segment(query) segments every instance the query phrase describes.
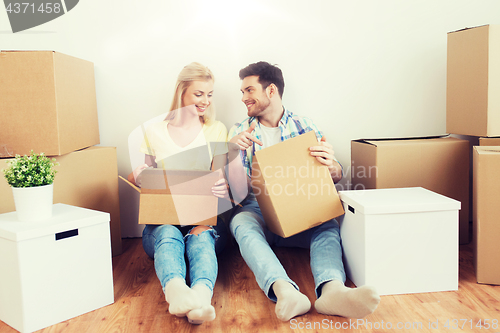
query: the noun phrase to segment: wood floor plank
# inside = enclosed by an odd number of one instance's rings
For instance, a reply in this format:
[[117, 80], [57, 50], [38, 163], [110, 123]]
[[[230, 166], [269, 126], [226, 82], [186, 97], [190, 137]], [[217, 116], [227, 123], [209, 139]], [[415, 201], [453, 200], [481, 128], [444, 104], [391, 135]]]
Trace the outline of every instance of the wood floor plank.
[[[267, 299], [258, 286], [252, 273], [245, 263], [235, 245], [229, 247], [219, 258], [219, 273], [212, 302], [216, 310], [217, 317], [214, 321], [197, 326], [189, 324], [186, 319], [170, 315], [160, 284], [156, 277], [153, 262], [142, 250], [141, 238], [123, 240], [124, 253], [113, 258], [115, 303], [83, 315], [41, 330], [40, 333], [123, 332], [327, 332], [337, 331], [346, 332], [468, 332], [489, 333], [500, 332], [500, 286], [476, 284], [473, 266], [471, 245], [460, 246], [459, 291], [383, 296], [379, 307], [375, 313], [360, 321], [339, 317], [321, 315], [312, 309], [306, 314], [286, 323], [279, 321], [274, 314], [275, 304]], [[309, 255], [307, 250], [291, 248], [278, 248], [274, 250], [290, 276], [313, 303], [315, 299], [314, 283], [309, 264]], [[0, 321], [0, 333], [11, 333], [17, 331]], [[484, 319], [489, 319], [490, 329], [484, 329]], [[491, 325], [495, 318], [498, 327], [494, 330]], [[483, 325], [480, 329], [478, 323]]]

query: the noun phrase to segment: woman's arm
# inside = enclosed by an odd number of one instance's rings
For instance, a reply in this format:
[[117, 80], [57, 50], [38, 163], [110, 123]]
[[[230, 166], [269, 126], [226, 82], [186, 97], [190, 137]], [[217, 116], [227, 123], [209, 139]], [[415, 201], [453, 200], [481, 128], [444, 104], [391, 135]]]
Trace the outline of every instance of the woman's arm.
[[157, 165], [155, 161], [155, 157], [151, 155], [145, 155], [145, 164], [141, 165], [138, 167], [132, 172], [127, 177], [128, 181], [140, 187], [141, 186], [140, 181], [140, 179], [138, 182], [138, 178], [141, 172], [145, 169], [149, 167], [157, 168]]

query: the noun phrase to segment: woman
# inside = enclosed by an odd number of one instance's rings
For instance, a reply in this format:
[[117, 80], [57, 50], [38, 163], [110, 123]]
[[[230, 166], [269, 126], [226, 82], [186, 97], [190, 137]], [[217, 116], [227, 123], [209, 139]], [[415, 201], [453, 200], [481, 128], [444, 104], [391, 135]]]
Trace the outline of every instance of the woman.
[[[182, 69], [178, 77], [173, 101], [169, 112], [165, 120], [148, 127], [141, 150], [145, 155], [145, 164], [139, 167], [128, 177], [140, 185], [140, 174], [144, 169], [152, 167], [156, 168], [194, 170], [214, 170], [223, 166], [226, 159], [226, 149], [227, 129], [221, 122], [214, 120], [214, 110], [212, 102], [214, 79], [212, 72], [200, 63], [192, 63]], [[169, 305], [169, 312], [178, 316], [186, 316], [191, 323], [198, 324], [215, 319], [215, 310], [211, 303], [218, 268], [215, 250], [219, 253], [225, 242], [226, 227], [219, 217], [216, 227], [198, 226], [146, 225], [142, 239], [145, 252], [154, 259], [155, 269]], [[219, 198], [227, 198], [227, 185], [223, 177], [212, 186], [212, 193]], [[190, 285], [186, 285], [186, 270], [185, 253], [188, 260], [189, 267]]]

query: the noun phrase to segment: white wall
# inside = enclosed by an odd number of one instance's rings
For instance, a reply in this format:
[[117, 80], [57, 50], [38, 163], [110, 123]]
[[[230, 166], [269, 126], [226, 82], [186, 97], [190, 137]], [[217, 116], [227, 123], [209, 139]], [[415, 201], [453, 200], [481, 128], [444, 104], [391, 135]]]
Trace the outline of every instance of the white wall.
[[[309, 116], [319, 124], [334, 147], [338, 159], [347, 167], [350, 162], [350, 139], [363, 138], [436, 135], [445, 133], [446, 47], [446, 32], [479, 25], [500, 23], [500, 0], [429, 0], [411, 1], [397, 0], [319, 1], [290, 1], [193, 0], [187, 1], [155, 0], [81, 0], [75, 8], [60, 18], [26, 31], [12, 34], [5, 11], [0, 10], [0, 48], [4, 50], [54, 50], [94, 62], [101, 141], [102, 145], [117, 147], [119, 173], [126, 176], [131, 170], [128, 154], [127, 137], [132, 130], [143, 122], [166, 111], [171, 101], [176, 76], [183, 66], [193, 61], [201, 62], [212, 69], [216, 77], [215, 96], [218, 118], [228, 127], [247, 116], [240, 99], [238, 71], [249, 63], [264, 60], [280, 66], [284, 73], [286, 86], [283, 104], [295, 113]], [[129, 188], [120, 185], [122, 232], [124, 237], [140, 235], [141, 228], [136, 225], [137, 197]]]

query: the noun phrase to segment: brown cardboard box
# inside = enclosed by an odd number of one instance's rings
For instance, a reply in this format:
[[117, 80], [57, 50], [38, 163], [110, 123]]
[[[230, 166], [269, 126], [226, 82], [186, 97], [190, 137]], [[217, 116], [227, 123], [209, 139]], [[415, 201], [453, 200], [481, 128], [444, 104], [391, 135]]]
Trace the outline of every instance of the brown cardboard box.
[[500, 135], [500, 80], [500, 25], [487, 25], [448, 33], [447, 62], [447, 106], [446, 129], [447, 133], [489, 137]]
[[221, 178], [221, 172], [178, 170], [147, 169], [141, 172], [141, 188], [131, 183], [122, 177], [120, 178], [140, 193], [139, 213], [138, 224], [200, 225], [217, 225], [217, 220], [218, 198], [212, 194], [211, 189], [215, 182]]
[[[54, 183], [54, 203], [61, 203], [110, 213], [111, 220], [110, 224], [112, 251], [114, 256], [122, 253], [121, 233], [118, 188], [118, 178], [116, 148], [96, 146], [55, 157], [60, 165], [56, 167], [57, 172]], [[11, 189], [0, 171], [0, 213], [15, 211], [15, 206]], [[10, 159], [0, 159], [0, 170], [7, 167], [6, 161]]]
[[310, 155], [308, 148], [318, 144], [315, 133], [312, 131], [256, 152], [254, 158], [252, 166], [252, 186], [267, 226], [270, 231], [283, 237], [288, 237], [344, 214], [343, 207], [327, 167], [323, 165]]
[[484, 137], [480, 137], [479, 140], [479, 146], [500, 146], [500, 137], [490, 137], [492, 138]]
[[355, 140], [351, 141], [351, 171], [352, 189], [369, 189], [415, 187], [423, 187], [461, 202], [459, 235], [461, 244], [469, 243], [469, 141], [450, 137], [428, 137], [426, 138], [378, 139], [371, 140], [367, 139]]
[[475, 146], [473, 156], [473, 244], [475, 263], [476, 278], [478, 283], [493, 284], [500, 285], [500, 265], [498, 265], [498, 258], [500, 258], [500, 210], [499, 206], [500, 198], [500, 177], [498, 173], [500, 169], [500, 147], [488, 146], [481, 147]]
[[99, 135], [94, 72], [94, 63], [52, 51], [1, 51], [0, 56], [0, 117], [2, 121], [2, 129], [0, 133], [0, 157], [10, 157], [16, 154], [22, 155], [29, 154], [32, 149], [37, 153], [43, 152], [48, 156], [61, 155], [94, 145], [99, 144]]

